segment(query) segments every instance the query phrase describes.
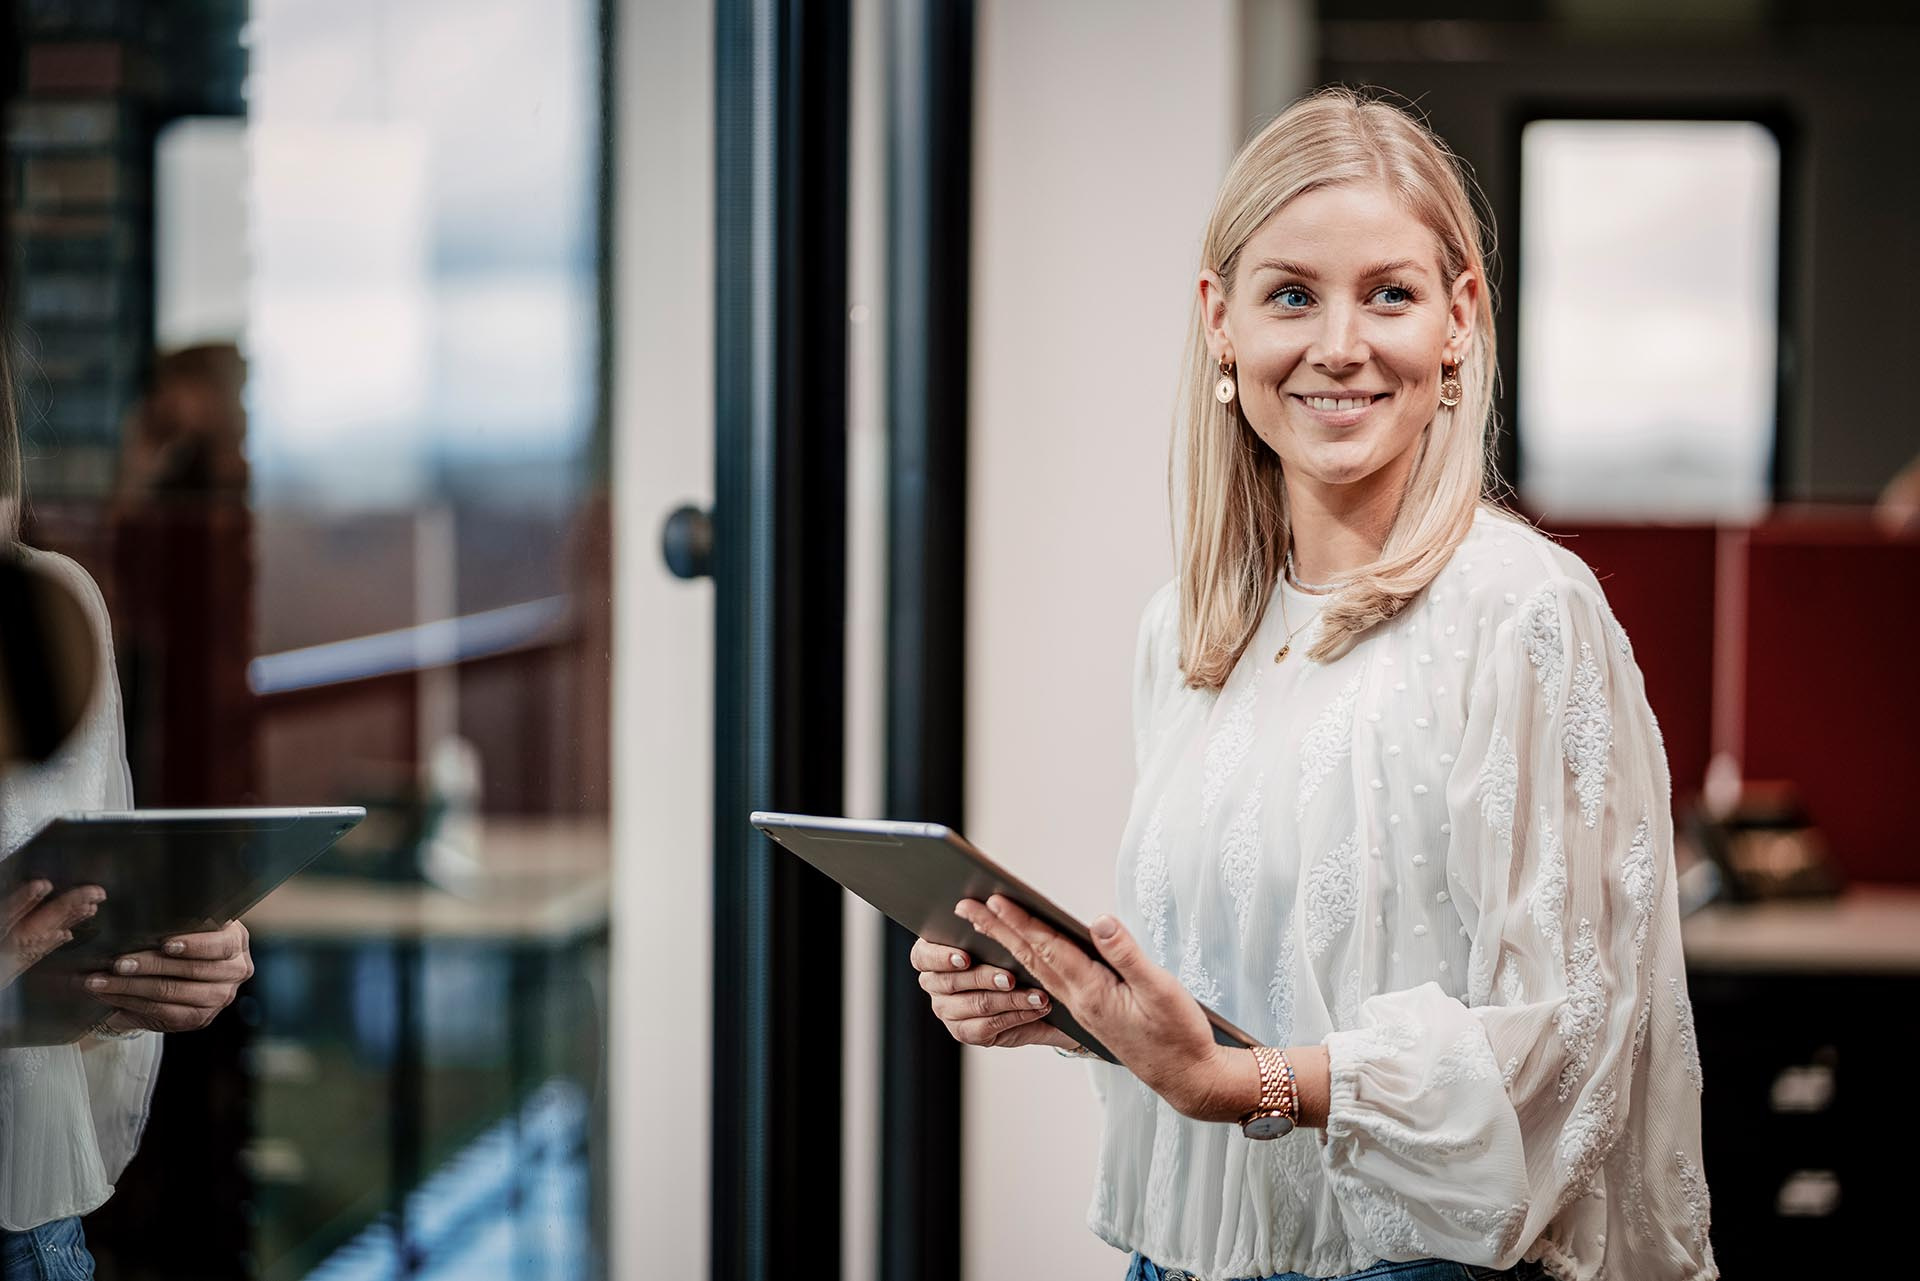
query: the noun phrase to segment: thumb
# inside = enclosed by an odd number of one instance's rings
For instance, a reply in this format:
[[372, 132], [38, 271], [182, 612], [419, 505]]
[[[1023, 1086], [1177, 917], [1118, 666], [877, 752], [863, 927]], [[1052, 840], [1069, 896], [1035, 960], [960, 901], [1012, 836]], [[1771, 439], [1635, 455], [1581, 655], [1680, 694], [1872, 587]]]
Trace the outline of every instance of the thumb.
[[1110, 915], [1102, 915], [1091, 924], [1090, 931], [1101, 957], [1119, 974], [1130, 981], [1142, 976], [1151, 967], [1134, 937], [1116, 918]]

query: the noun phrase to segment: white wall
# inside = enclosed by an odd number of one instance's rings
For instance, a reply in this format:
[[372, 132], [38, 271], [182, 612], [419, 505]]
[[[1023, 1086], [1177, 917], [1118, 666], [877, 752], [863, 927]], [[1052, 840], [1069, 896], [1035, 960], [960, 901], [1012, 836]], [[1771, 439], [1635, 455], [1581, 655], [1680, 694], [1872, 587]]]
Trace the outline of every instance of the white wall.
[[610, 1200], [611, 1278], [707, 1275], [711, 990], [712, 598], [709, 584], [677, 581], [665, 571], [658, 547], [664, 514], [685, 501], [710, 503], [713, 471], [712, 8], [708, 0], [621, 5], [617, 54], [614, 371], [613, 412], [615, 522], [613, 811], [614, 873], [610, 1098], [613, 1134]]
[[[1138, 611], [1172, 571], [1164, 476], [1178, 369], [1206, 215], [1242, 129], [1239, 5], [1226, 0], [1168, 4], [1153, 0], [986, 0], [980, 12], [976, 98], [967, 702], [968, 835], [1086, 919], [1112, 906], [1114, 859], [1131, 792], [1130, 678]], [[1084, 1228], [1098, 1136], [1098, 1113], [1082, 1068], [1043, 1049], [966, 1052], [964, 1103], [964, 1244], [966, 1277], [1118, 1278], [1125, 1260]]]

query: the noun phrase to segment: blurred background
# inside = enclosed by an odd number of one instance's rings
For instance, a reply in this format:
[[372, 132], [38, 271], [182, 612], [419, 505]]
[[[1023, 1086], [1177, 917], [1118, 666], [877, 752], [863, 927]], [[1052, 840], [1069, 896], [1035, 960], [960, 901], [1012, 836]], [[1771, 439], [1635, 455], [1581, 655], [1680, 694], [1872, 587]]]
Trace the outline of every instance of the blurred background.
[[250, 916], [259, 974], [211, 1030], [170, 1038], [146, 1142], [89, 1233], [104, 1278], [871, 1278], [1118, 1277], [1125, 1261], [1085, 1230], [1099, 1116], [1081, 1068], [1040, 1050], [962, 1053], [932, 1019], [906, 965], [907, 936], [750, 833], [753, 807], [945, 820], [1086, 918], [1106, 909], [1131, 780], [1129, 687], [1137, 611], [1172, 571], [1164, 476], [1183, 332], [1213, 191], [1238, 145], [1298, 94], [1328, 81], [1377, 86], [1412, 101], [1473, 169], [1498, 229], [1501, 469], [1520, 506], [1592, 564], [1633, 641], [1672, 761], [1718, 1259], [1734, 1277], [1848, 1265], [1900, 1207], [1905, 1037], [1887, 1019], [1920, 997], [1920, 881], [1905, 794], [1920, 767], [1920, 411], [1909, 393], [1919, 110], [1906, 84], [1920, 32], [1906, 5], [1784, 0], [1318, 0], [4, 0], [5, 195], [0, 282], [23, 417], [28, 542], [76, 557], [103, 587], [114, 621], [136, 796], [143, 806], [366, 804], [369, 822]]

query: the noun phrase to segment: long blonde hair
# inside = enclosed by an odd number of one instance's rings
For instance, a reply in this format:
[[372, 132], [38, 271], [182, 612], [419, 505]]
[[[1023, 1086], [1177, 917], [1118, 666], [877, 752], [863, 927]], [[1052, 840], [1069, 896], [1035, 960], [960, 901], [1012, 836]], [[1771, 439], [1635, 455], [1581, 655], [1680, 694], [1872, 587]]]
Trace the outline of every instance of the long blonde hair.
[[[1379, 559], [1348, 576], [1320, 613], [1320, 632], [1308, 655], [1318, 662], [1339, 656], [1373, 626], [1392, 618], [1437, 576], [1468, 531], [1483, 501], [1495, 434], [1491, 408], [1496, 371], [1491, 289], [1485, 264], [1492, 251], [1490, 226], [1473, 203], [1478, 193], [1460, 160], [1422, 123], [1392, 103], [1336, 86], [1302, 98], [1268, 124], [1235, 158], [1222, 184], [1205, 236], [1201, 262], [1219, 275], [1231, 296], [1241, 253], [1258, 228], [1287, 203], [1306, 192], [1342, 183], [1381, 182], [1438, 237], [1445, 291], [1469, 270], [1480, 282], [1471, 344], [1459, 368], [1460, 404], [1438, 410], [1420, 440], [1401, 502]], [[1195, 298], [1179, 412], [1185, 436], [1186, 503], [1179, 546], [1180, 652], [1189, 686], [1219, 689], [1253, 635], [1285, 561], [1289, 537], [1281, 460], [1248, 425], [1237, 398], [1223, 406], [1212, 393], [1219, 374], [1210, 357], [1201, 303]], [[1169, 472], [1169, 500], [1178, 511], [1180, 432], [1176, 432]]]

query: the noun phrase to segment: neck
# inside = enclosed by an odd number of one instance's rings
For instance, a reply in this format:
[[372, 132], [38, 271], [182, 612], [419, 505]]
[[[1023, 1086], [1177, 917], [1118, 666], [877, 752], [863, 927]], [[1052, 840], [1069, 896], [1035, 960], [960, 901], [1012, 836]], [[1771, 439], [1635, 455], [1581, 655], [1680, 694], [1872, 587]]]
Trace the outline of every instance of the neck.
[[1290, 539], [1295, 577], [1303, 583], [1325, 583], [1368, 565], [1379, 558], [1392, 526], [1412, 463], [1411, 451], [1362, 480], [1346, 484], [1327, 484], [1288, 473], [1286, 479]]

